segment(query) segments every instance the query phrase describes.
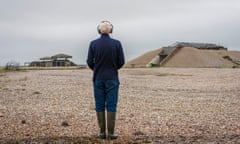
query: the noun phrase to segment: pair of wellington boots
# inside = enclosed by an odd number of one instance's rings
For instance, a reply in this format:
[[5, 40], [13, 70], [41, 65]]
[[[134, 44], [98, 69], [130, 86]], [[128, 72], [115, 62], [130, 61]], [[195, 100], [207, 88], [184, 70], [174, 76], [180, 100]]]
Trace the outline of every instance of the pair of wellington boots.
[[116, 116], [116, 112], [107, 112], [107, 125], [108, 135], [106, 135], [106, 127], [105, 112], [97, 112], [98, 126], [99, 124], [100, 130], [99, 138], [104, 139], [108, 139], [112, 140], [113, 139], [117, 139], [118, 137], [118, 135], [116, 134], [114, 134], [115, 122]]

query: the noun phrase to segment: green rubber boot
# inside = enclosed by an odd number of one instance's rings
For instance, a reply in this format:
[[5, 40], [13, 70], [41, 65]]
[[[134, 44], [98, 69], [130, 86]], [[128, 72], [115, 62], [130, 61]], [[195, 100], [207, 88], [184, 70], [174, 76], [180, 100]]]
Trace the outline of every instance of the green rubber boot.
[[119, 135], [115, 134], [114, 133], [115, 124], [116, 112], [107, 112], [107, 120], [108, 134], [108, 139], [113, 140], [111, 139], [116, 139], [119, 137], [117, 136]]
[[98, 124], [100, 129], [100, 133], [98, 137], [102, 139], [106, 139], [106, 125], [105, 116], [105, 112], [97, 112], [97, 114]]

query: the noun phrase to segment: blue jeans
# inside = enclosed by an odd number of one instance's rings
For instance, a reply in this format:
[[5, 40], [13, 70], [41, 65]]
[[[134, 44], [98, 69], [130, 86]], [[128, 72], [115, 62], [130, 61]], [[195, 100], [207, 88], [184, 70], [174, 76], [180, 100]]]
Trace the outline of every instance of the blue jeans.
[[116, 112], [117, 108], [118, 96], [119, 85], [119, 81], [117, 80], [95, 80], [94, 83], [94, 96], [95, 100], [96, 112], [100, 112], [105, 111], [105, 107], [107, 110], [107, 112]]

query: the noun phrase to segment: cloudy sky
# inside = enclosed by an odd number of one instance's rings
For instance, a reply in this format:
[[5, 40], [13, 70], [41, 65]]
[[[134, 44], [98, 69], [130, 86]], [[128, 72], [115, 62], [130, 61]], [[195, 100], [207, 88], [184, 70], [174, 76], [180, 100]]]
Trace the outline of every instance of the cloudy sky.
[[78, 64], [85, 64], [89, 42], [99, 36], [96, 30], [96, 28], [100, 21], [105, 20], [111, 21], [114, 26], [112, 37], [118, 39], [122, 42], [127, 60], [130, 60], [148, 51], [170, 45], [176, 41], [193, 42], [202, 42], [219, 44], [229, 48], [231, 50], [240, 50], [240, 0], [0, 0], [0, 66], [5, 64], [9, 61], [16, 61], [21, 63], [33, 61], [45, 56], [51, 56], [58, 53], [65, 53], [73, 56], [73, 61]]

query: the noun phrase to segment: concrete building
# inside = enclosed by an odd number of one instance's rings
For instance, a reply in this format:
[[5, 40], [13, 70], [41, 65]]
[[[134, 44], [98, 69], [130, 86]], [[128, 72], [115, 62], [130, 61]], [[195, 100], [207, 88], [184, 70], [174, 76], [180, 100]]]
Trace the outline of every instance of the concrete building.
[[77, 66], [71, 61], [67, 59], [72, 58], [72, 56], [65, 54], [57, 54], [55, 55], [54, 55], [50, 57], [44, 57], [39, 59], [41, 60], [37, 61], [34, 61], [29, 64], [29, 66], [34, 67], [60, 67], [73, 66]]

